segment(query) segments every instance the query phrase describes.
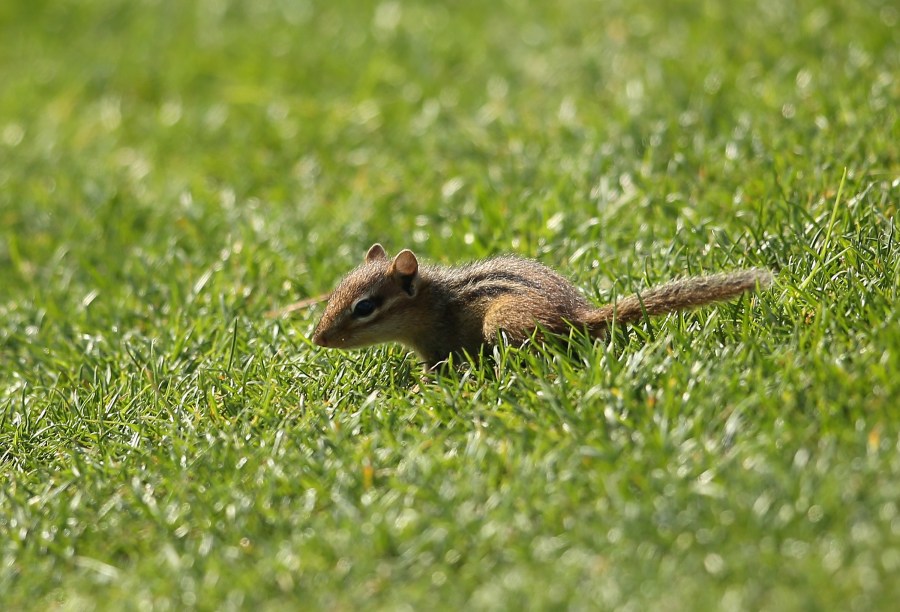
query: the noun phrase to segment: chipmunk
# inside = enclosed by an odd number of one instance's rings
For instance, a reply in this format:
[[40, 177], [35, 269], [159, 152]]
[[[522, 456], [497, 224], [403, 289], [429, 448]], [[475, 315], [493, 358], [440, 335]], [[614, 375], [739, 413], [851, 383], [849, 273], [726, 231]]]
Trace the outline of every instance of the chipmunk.
[[451, 355], [475, 354], [496, 343], [501, 331], [511, 343], [523, 344], [537, 328], [553, 333], [565, 333], [572, 327], [586, 330], [592, 337], [603, 337], [612, 323], [634, 323], [649, 315], [659, 315], [729, 299], [771, 283], [772, 274], [766, 269], [753, 269], [675, 281], [598, 308], [594, 306], [563, 276], [534, 260], [506, 255], [453, 267], [421, 265], [413, 251], [404, 248], [392, 260], [381, 245], [376, 243], [366, 253], [364, 263], [345, 276], [333, 292], [312, 337], [316, 345], [333, 348], [357, 348], [385, 342], [398, 342], [414, 350], [430, 370]]

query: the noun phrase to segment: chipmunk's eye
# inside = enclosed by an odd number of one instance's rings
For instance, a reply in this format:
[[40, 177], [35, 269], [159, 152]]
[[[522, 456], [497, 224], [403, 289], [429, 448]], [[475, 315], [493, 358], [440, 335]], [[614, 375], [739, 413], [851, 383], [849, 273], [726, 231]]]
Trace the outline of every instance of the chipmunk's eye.
[[373, 313], [377, 306], [376, 301], [370, 298], [365, 298], [360, 300], [353, 306], [352, 313], [354, 317], [361, 318], [367, 317]]

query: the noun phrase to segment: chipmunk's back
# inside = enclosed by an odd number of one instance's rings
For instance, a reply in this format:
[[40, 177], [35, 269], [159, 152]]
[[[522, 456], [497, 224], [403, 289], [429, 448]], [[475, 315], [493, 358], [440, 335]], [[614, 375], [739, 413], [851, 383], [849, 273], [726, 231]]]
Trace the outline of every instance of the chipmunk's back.
[[591, 307], [580, 291], [565, 278], [553, 270], [534, 260], [509, 255], [505, 255], [453, 267], [427, 266], [423, 271], [423, 276], [432, 279], [432, 283], [442, 287], [450, 299], [468, 304], [483, 302], [487, 303], [505, 296], [515, 296], [522, 300], [521, 309], [528, 310], [551, 308], [556, 315], [573, 315]]

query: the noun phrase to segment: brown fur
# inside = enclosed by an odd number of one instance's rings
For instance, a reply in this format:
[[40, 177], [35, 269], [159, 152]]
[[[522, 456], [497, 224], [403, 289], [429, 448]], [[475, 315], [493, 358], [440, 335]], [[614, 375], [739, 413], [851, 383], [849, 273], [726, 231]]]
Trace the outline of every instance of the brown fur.
[[[483, 347], [492, 345], [502, 331], [511, 342], [522, 343], [539, 327], [554, 333], [566, 333], [571, 326], [585, 329], [595, 336], [603, 336], [612, 322], [633, 323], [645, 317], [678, 311], [732, 298], [771, 283], [771, 272], [759, 269], [680, 280], [623, 299], [597, 309], [563, 276], [535, 261], [512, 256], [503, 256], [455, 267], [420, 266], [413, 252], [404, 249], [391, 261], [382, 247], [376, 244], [369, 249], [363, 264], [348, 274], [334, 290], [312, 340], [321, 347], [352, 348], [393, 341], [409, 346], [431, 367], [453, 354], [477, 354]], [[371, 314], [360, 316], [352, 310], [362, 300], [370, 300], [377, 305]]]

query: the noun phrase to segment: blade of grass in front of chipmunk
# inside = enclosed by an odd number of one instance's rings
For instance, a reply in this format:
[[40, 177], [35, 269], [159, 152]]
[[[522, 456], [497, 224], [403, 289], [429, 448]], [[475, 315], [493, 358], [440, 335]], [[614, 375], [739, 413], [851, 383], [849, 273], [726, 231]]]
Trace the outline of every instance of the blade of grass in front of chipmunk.
[[845, 166], [836, 196], [835, 201], [818, 258], [807, 277], [799, 284], [798, 289], [803, 291], [822, 266], [825, 259], [825, 254], [828, 249], [843, 191], [847, 175], [847, 169]]
[[305, 309], [327, 301], [330, 297], [330, 293], [304, 299], [279, 309], [274, 309], [265, 313], [266, 318], [276, 318], [285, 316], [299, 310]]

